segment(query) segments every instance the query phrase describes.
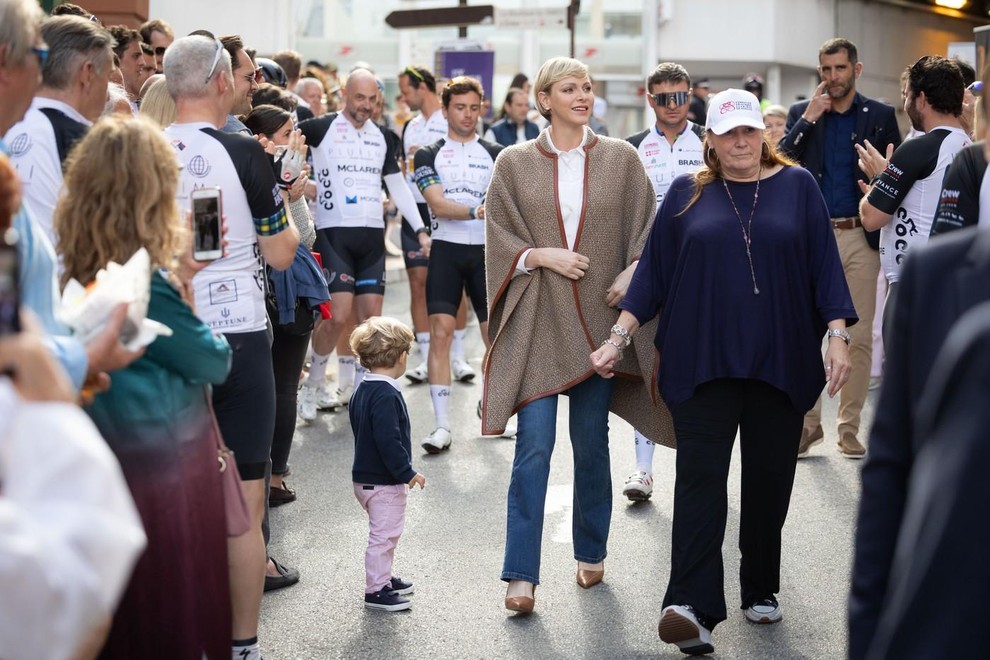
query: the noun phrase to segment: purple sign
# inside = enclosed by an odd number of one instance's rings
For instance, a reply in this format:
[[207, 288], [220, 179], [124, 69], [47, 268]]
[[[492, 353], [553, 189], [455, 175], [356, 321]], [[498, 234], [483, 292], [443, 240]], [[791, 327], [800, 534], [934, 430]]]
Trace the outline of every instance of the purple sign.
[[[479, 80], [485, 92], [486, 98], [491, 99], [494, 73], [494, 51], [437, 50], [435, 57], [435, 70], [438, 78], [450, 79], [459, 76], [469, 76]], [[492, 103], [492, 108], [489, 112], [490, 119], [496, 104]]]

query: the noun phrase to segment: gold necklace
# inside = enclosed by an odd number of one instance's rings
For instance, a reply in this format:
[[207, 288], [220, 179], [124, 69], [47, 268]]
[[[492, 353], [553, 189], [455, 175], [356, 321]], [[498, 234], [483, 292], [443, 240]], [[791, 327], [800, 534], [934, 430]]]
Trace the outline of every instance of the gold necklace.
[[751, 251], [751, 240], [752, 236], [751, 227], [758, 199], [760, 183], [760, 179], [762, 175], [762, 165], [758, 174], [752, 209], [748, 223], [744, 225], [742, 218], [735, 204], [724, 177], [722, 179], [723, 186], [736, 215], [742, 234], [752, 279], [754, 295], [759, 295], [760, 292], [756, 282], [755, 273]]

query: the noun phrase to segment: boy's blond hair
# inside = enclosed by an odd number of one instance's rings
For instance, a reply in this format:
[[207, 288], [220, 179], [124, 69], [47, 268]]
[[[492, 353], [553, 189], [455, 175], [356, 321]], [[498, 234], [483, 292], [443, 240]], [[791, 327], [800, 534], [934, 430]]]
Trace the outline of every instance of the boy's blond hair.
[[397, 364], [402, 354], [409, 351], [414, 337], [412, 330], [405, 324], [393, 318], [376, 316], [370, 318], [355, 328], [349, 339], [349, 345], [363, 366], [368, 369], [377, 368], [390, 368]]

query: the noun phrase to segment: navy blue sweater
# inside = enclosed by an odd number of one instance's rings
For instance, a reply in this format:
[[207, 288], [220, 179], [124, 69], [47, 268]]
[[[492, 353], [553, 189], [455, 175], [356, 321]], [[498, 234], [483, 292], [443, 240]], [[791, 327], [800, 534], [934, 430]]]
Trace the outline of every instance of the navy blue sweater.
[[[753, 268], [760, 293], [755, 294], [740, 223], [720, 180], [706, 185], [696, 203], [680, 216], [693, 192], [693, 180], [685, 174], [676, 178], [669, 188], [621, 308], [631, 312], [641, 324], [661, 313], [655, 343], [660, 355], [658, 387], [666, 403], [672, 407], [691, 398], [697, 385], [718, 378], [745, 378], [763, 380], [788, 394], [796, 409], [804, 413], [814, 405], [825, 383], [821, 346], [828, 321], [842, 318], [850, 325], [857, 320], [822, 194], [813, 176], [800, 167], [789, 167], [760, 182], [759, 197], [751, 228]], [[748, 224], [757, 183], [729, 183], [728, 187], [744, 221]]]
[[411, 430], [409, 416], [402, 394], [388, 381], [380, 380], [374, 375], [368, 374], [352, 396], [348, 409], [349, 417], [355, 441], [355, 448], [352, 478], [355, 483], [383, 485], [408, 484], [416, 474], [411, 465]]

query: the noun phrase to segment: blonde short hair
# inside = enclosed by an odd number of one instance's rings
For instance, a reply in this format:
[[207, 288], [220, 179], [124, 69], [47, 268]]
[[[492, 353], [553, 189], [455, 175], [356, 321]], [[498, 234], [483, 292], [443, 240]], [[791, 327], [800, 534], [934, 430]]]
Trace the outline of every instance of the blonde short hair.
[[534, 85], [534, 93], [538, 110], [545, 119], [550, 120], [551, 116], [549, 111], [539, 102], [539, 92], [549, 95], [552, 85], [568, 77], [590, 78], [588, 66], [574, 58], [558, 57], [546, 61], [540, 68], [537, 74]]
[[167, 83], [164, 77], [152, 83], [145, 92], [142, 98], [139, 113], [143, 116], [150, 118], [163, 128], [167, 127], [174, 122], [176, 114], [176, 103], [168, 91]]
[[355, 328], [349, 339], [349, 344], [352, 350], [358, 357], [362, 366], [368, 369], [377, 368], [391, 368], [397, 364], [403, 353], [408, 352], [414, 338], [412, 330], [405, 324], [393, 318], [380, 316], [370, 318]]
[[788, 111], [784, 106], [775, 104], [767, 107], [763, 112], [763, 117], [773, 116], [781, 118], [786, 120]]

